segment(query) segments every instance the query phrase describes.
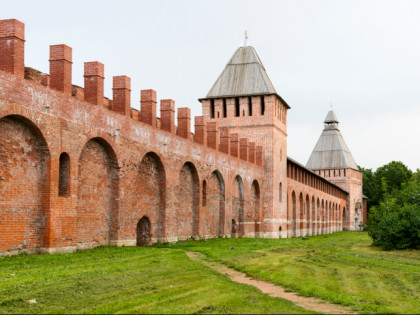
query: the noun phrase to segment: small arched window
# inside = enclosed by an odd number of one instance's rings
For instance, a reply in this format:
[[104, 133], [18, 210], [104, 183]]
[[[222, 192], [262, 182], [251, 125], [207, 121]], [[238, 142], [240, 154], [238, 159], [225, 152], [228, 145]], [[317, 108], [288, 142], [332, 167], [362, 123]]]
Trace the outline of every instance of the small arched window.
[[282, 184], [280, 181], [279, 188], [279, 202], [282, 202]]
[[70, 193], [70, 159], [68, 154], [63, 152], [60, 156], [59, 163], [59, 196], [67, 197]]

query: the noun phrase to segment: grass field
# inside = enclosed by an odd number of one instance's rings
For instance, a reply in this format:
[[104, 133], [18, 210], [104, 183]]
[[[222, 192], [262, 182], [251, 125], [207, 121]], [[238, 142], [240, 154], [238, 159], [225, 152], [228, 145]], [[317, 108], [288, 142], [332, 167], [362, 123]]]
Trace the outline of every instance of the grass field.
[[[252, 287], [232, 282], [225, 277], [199, 263], [192, 261], [181, 251], [156, 248], [139, 248], [134, 247], [122, 248], [111, 247], [80, 251], [73, 254], [49, 255], [23, 255], [11, 257], [0, 257], [0, 313], [310, 313], [286, 300], [269, 297]], [[27, 302], [33, 298], [38, 303], [32, 304]]]
[[[351, 306], [355, 311], [365, 313], [420, 313], [420, 251], [411, 250], [386, 252], [370, 246], [371, 241], [365, 233], [340, 232], [326, 236], [311, 237], [307, 240], [297, 239], [216, 239], [205, 241], [191, 241], [174, 244], [163, 244], [148, 248], [131, 247], [123, 248], [109, 247], [58, 255], [23, 255], [11, 257], [0, 257], [0, 313], [303, 313], [308, 312], [283, 299], [269, 297], [252, 287], [235, 283], [198, 262], [191, 261], [182, 250], [203, 252], [209, 259], [226, 264], [255, 278], [265, 280], [282, 286], [306, 296], [315, 296], [340, 304]], [[34, 298], [38, 303], [32, 304], [27, 302]]]
[[282, 286], [306, 296], [315, 296], [336, 303], [351, 306], [355, 311], [363, 313], [420, 313], [420, 250], [390, 251], [386, 252], [371, 246], [371, 240], [366, 233], [341, 232], [324, 236], [309, 237], [307, 241], [299, 238], [275, 240], [265, 239], [218, 239], [196, 242], [184, 242], [168, 246], [185, 250], [202, 252], [208, 257], [241, 271], [255, 278], [268, 281]]

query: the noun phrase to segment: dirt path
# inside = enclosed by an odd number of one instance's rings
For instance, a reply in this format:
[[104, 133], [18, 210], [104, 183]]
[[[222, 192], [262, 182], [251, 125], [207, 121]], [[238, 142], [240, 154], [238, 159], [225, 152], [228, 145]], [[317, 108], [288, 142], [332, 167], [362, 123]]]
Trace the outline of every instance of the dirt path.
[[291, 292], [287, 292], [281, 287], [268, 282], [253, 279], [247, 276], [243, 273], [239, 272], [220, 263], [207, 260], [203, 254], [194, 252], [186, 252], [188, 257], [193, 260], [201, 263], [229, 277], [232, 281], [253, 286], [257, 288], [264, 293], [274, 297], [278, 297], [289, 300], [303, 308], [327, 314], [356, 314], [345, 307], [337, 304], [333, 304], [327, 301], [318, 298], [298, 296], [296, 293]]

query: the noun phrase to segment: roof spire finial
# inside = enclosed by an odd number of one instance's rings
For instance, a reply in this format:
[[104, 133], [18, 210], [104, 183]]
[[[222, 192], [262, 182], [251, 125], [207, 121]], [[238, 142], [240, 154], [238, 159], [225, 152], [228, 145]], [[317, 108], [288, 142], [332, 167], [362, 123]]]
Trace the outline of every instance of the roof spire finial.
[[248, 35], [246, 29], [244, 32], [244, 38], [243, 45], [241, 46], [245, 47], [250, 45], [250, 44], [248, 40]]
[[333, 106], [332, 103], [333, 102], [330, 102], [330, 106], [331, 110]]

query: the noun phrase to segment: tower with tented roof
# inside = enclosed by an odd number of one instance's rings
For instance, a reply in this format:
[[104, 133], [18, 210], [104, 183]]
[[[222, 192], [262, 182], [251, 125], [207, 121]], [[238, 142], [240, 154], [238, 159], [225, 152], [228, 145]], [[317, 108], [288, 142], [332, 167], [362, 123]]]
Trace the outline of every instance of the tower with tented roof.
[[[236, 142], [241, 142], [241, 146], [252, 148], [256, 144], [263, 147], [264, 180], [261, 188], [262, 213], [259, 219], [257, 237], [270, 238], [287, 237], [287, 111], [290, 107], [275, 90], [256, 51], [250, 44], [246, 35], [243, 44], [237, 49], [212, 87], [205, 98], [201, 99], [203, 115], [207, 118], [208, 122], [217, 124], [218, 128], [224, 128], [229, 130], [229, 137], [234, 149]], [[249, 143], [242, 143], [240, 138], [248, 138]], [[245, 223], [243, 235], [250, 235], [246, 229]]]
[[347, 191], [349, 194], [346, 207], [343, 212], [343, 230], [358, 230], [363, 219], [362, 207], [363, 203], [362, 184], [362, 174], [359, 170], [357, 165], [338, 127], [339, 122], [334, 111], [330, 109], [324, 121], [324, 128], [318, 141], [315, 146], [309, 159], [306, 165], [307, 168], [320, 175]]

